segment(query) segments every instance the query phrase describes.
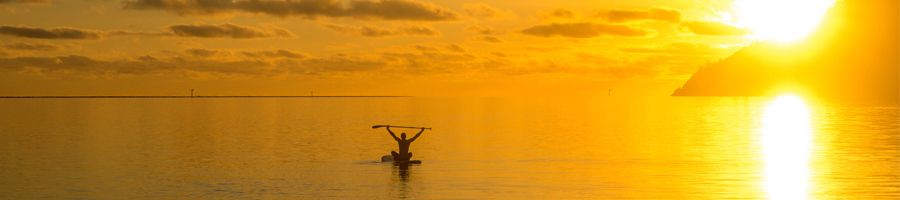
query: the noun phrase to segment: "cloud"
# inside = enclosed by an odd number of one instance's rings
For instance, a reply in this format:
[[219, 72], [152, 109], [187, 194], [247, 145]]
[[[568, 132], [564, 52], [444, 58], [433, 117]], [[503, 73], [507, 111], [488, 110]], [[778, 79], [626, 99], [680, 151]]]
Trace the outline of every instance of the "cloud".
[[274, 58], [278, 58], [297, 59], [306, 58], [307, 56], [300, 53], [289, 50], [280, 49], [274, 50], [241, 51], [219, 50], [210, 49], [195, 48], [183, 51], [188, 55], [195, 57], [204, 58], [219, 57], [223, 58], [232, 59], [236, 57], [229, 57], [235, 55], [243, 56], [247, 58], [262, 59]]
[[355, 34], [363, 36], [374, 37], [380, 37], [384, 36], [397, 35], [393, 31], [385, 29], [370, 26], [356, 27], [345, 26], [333, 24], [328, 24], [323, 27], [342, 33], [349, 34]]
[[16, 50], [35, 51], [54, 51], [59, 49], [59, 47], [54, 45], [37, 43], [32, 43], [16, 42], [14, 43], [10, 43], [3, 46], [7, 48], [8, 49]]
[[749, 34], [748, 30], [740, 28], [730, 25], [718, 22], [706, 21], [689, 21], [681, 24], [681, 29], [685, 31], [691, 32], [700, 35], [727, 36], [739, 36]]
[[152, 36], [150, 37], [157, 36], [175, 36], [171, 31], [161, 32], [144, 32], [138, 31], [118, 30], [114, 30], [112, 31], [107, 31], [105, 32], [105, 36]]
[[274, 37], [291, 37], [294, 35], [290, 31], [277, 27], [259, 28], [255, 27], [230, 24], [210, 25], [188, 24], [186, 25], [173, 25], [168, 27], [169, 30], [160, 32], [148, 32], [120, 30], [105, 31], [63, 27], [64, 28], [36, 28], [24, 26], [14, 26], [4, 25], [0, 26], [0, 34], [21, 37], [41, 39], [74, 39], [89, 40], [100, 39], [106, 36], [149, 36], [153, 37], [162, 36], [194, 37], [215, 38], [225, 37], [239, 39], [255, 38]]
[[215, 38], [228, 37], [238, 39], [259, 38], [280, 36], [283, 37], [289, 37], [293, 35], [286, 30], [273, 28], [268, 30], [253, 27], [230, 24], [222, 24], [220, 25], [171, 25], [169, 28], [174, 35], [184, 37], [192, 37]]
[[322, 72], [336, 72], [359, 71], [375, 70], [380, 69], [388, 65], [388, 63], [383, 60], [375, 58], [368, 58], [356, 56], [353, 56], [342, 54], [332, 56], [328, 57], [307, 59], [302, 61], [300, 70], [294, 69], [297, 71], [302, 71], [307, 73]]
[[300, 53], [294, 52], [289, 50], [285, 50], [279, 49], [280, 50], [260, 51], [244, 51], [240, 53], [248, 57], [257, 58], [291, 58], [296, 59], [308, 57]]
[[704, 43], [678, 42], [674, 42], [663, 46], [643, 47], [636, 47], [620, 48], [620, 50], [624, 52], [635, 53], [658, 54], [683, 54], [688, 55], [705, 54], [709, 54], [719, 52], [725, 49], [721, 48], [708, 44]]
[[382, 53], [383, 57], [392, 64], [393, 68], [400, 72], [416, 74], [427, 73], [442, 73], [473, 70], [478, 66], [483, 66], [485, 61], [469, 53], [460, 46], [456, 45], [439, 46], [431, 45], [413, 45], [407, 49], [403, 49]]
[[497, 33], [495, 30], [489, 27], [477, 26], [479, 25], [474, 25], [466, 28], [467, 31], [473, 32], [477, 34], [486, 35], [492, 35]]
[[0, 4], [17, 3], [48, 3], [52, 1], [48, 0], [0, 0]]
[[681, 21], [681, 14], [679, 11], [675, 10], [659, 8], [653, 8], [645, 11], [631, 10], [612, 10], [598, 14], [599, 16], [604, 18], [611, 22], [624, 22], [633, 21], [650, 20], [654, 20], [672, 22], [677, 22]]
[[28, 27], [24, 26], [14, 26], [2, 25], [0, 28], [0, 34], [21, 37], [43, 39], [101, 39], [101, 32], [92, 30], [72, 28], [53, 28], [49, 29]]
[[405, 33], [409, 35], [424, 35], [428, 36], [439, 35], [441, 34], [437, 31], [428, 27], [420, 26], [411, 26], [401, 29], [400, 31]]
[[458, 14], [433, 5], [410, 0], [360, 0], [344, 2], [339, 0], [303, 0], [281, 1], [239, 0], [130, 0], [125, 2], [124, 8], [140, 10], [164, 10], [176, 13], [180, 15], [206, 15], [239, 12], [270, 15], [281, 17], [297, 16], [312, 19], [319, 17], [346, 17], [366, 19], [370, 18], [390, 20], [434, 21], [453, 20], [458, 18]]
[[0, 69], [20, 70], [31, 67], [34, 68], [38, 68], [47, 71], [64, 71], [68, 70], [87, 71], [93, 71], [93, 68], [101, 66], [99, 62], [87, 57], [74, 55], [68, 55], [70, 56], [47, 57], [24, 57], [4, 58], [0, 58]]
[[0, 71], [26, 73], [53, 76], [121, 78], [138, 75], [201, 78], [224, 79], [246, 77], [274, 77], [315, 75], [319, 77], [340, 76], [352, 74], [387, 73], [430, 75], [449, 73], [490, 73], [510, 75], [545, 74], [557, 73], [588, 74], [612, 78], [643, 76], [648, 77], [660, 75], [669, 66], [692, 65], [672, 62], [668, 57], [650, 57], [634, 61], [629, 59], [617, 60], [608, 59], [599, 54], [594, 57], [577, 56], [577, 53], [567, 52], [562, 56], [554, 56], [546, 57], [510, 52], [487, 54], [473, 54], [462, 46], [451, 44], [422, 44], [376, 52], [353, 55], [339, 54], [328, 56], [310, 56], [289, 50], [230, 50], [197, 48], [176, 52], [168, 52], [161, 56], [145, 56], [124, 58], [100, 59], [81, 55], [47, 56], [0, 57]]
[[450, 45], [446, 46], [447, 49], [454, 52], [458, 52], [462, 53], [467, 52], [463, 47], [455, 44]]
[[580, 23], [554, 23], [547, 25], [539, 25], [528, 28], [521, 31], [522, 33], [537, 36], [543, 37], [560, 36], [578, 38], [590, 38], [604, 35], [636, 37], [646, 36], [650, 34], [650, 32], [644, 29], [637, 28], [621, 25], [616, 25], [593, 23], [584, 22]]
[[132, 58], [123, 58], [107, 60], [93, 58], [81, 55], [0, 57], [0, 71], [74, 74], [78, 76], [104, 76], [113, 77], [121, 75], [185, 75], [201, 73], [210, 73], [227, 76], [273, 76], [289, 74], [312, 74], [371, 71], [380, 69], [388, 65], [387, 61], [380, 57], [353, 56], [341, 54], [323, 57], [312, 57], [293, 51], [280, 49], [251, 51], [247, 50], [221, 50], [196, 48], [184, 50], [183, 53], [174, 52], [165, 57], [143, 56]]
[[471, 17], [478, 18], [492, 18], [497, 17], [501, 15], [501, 11], [497, 9], [486, 4], [480, 3], [476, 3], [478, 4], [467, 4], [463, 6], [465, 14]]
[[499, 43], [503, 42], [502, 40], [496, 37], [492, 36], [484, 36], [479, 38], [480, 40], [493, 43]]
[[117, 75], [141, 75], [158, 74], [173, 75], [172, 72], [209, 72], [227, 74], [241, 74], [248, 75], [269, 73], [266, 69], [271, 67], [266, 63], [261, 61], [240, 60], [236, 61], [204, 60], [170, 59], [161, 59], [149, 56], [144, 56], [132, 59], [106, 60], [101, 60], [79, 55], [69, 55], [65, 56], [45, 57], [22, 57], [0, 58], [0, 69], [4, 69], [14, 71], [37, 71], [43, 73], [63, 72], [68, 73], [81, 73], [92, 76]]
[[571, 18], [575, 17], [575, 13], [572, 11], [565, 9], [560, 8], [554, 10], [547, 14], [552, 17], [563, 18]]
[[201, 49], [189, 49], [184, 51], [189, 55], [197, 57], [213, 57], [218, 55], [222, 53], [222, 52], [217, 50]]
[[323, 27], [342, 33], [362, 36], [369, 37], [383, 37], [390, 36], [407, 35], [430, 36], [440, 35], [440, 32], [430, 28], [422, 26], [411, 26], [400, 28], [394, 29], [378, 28], [380, 27], [371, 26], [353, 27], [334, 24], [328, 24]]

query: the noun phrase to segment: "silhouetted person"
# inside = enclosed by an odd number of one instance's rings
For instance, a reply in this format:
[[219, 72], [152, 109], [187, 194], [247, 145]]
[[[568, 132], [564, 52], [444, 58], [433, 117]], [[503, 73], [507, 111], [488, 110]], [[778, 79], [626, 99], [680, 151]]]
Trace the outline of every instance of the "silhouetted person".
[[424, 132], [425, 128], [421, 128], [417, 134], [411, 138], [407, 140], [406, 137], [406, 133], [401, 133], [400, 139], [390, 130], [390, 126], [387, 126], [386, 129], [390, 134], [398, 143], [399, 149], [399, 153], [392, 150], [391, 154], [395, 161], [409, 161], [412, 156], [412, 152], [409, 152], [409, 148], [410, 144], [414, 141]]

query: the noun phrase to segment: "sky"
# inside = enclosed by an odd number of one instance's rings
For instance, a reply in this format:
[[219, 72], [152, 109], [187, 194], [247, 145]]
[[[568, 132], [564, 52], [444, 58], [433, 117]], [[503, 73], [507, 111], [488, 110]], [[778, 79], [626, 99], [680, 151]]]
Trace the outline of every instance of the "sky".
[[184, 95], [194, 88], [199, 95], [324, 95], [486, 96], [520, 94], [606, 95], [609, 90], [625, 94], [643, 93], [668, 95], [702, 66], [724, 58], [757, 39], [740, 21], [732, 1], [688, 0], [583, 1], [577, 0], [531, 1], [383, 0], [0, 0], [0, 95]]

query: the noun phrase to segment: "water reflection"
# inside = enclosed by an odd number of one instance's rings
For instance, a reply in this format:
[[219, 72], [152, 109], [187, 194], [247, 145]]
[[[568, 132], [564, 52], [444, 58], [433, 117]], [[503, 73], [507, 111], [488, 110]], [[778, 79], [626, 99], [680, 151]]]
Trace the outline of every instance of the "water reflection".
[[411, 165], [406, 163], [394, 163], [394, 170], [395, 168], [397, 173], [398, 172], [400, 180], [404, 182], [408, 181], [409, 177], [409, 169]]
[[803, 100], [796, 96], [786, 95], [778, 97], [768, 104], [763, 117], [761, 135], [762, 154], [764, 161], [763, 187], [768, 199], [809, 199], [810, 186], [810, 158], [813, 140], [809, 110]]
[[397, 196], [394, 197], [397, 199], [405, 199], [409, 198], [409, 186], [410, 164], [406, 163], [394, 163], [393, 166], [394, 172], [399, 175], [399, 181], [397, 181], [399, 185], [397, 188], [400, 190]]

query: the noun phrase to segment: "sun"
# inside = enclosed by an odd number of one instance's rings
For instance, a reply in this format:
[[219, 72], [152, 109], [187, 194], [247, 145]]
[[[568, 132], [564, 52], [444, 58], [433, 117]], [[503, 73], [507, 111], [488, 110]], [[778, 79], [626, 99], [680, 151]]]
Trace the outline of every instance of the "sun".
[[737, 25], [748, 28], [756, 39], [780, 42], [792, 42], [800, 40], [811, 33], [818, 25], [828, 9], [833, 5], [835, 0], [734, 0], [733, 7], [736, 15], [735, 17]]

